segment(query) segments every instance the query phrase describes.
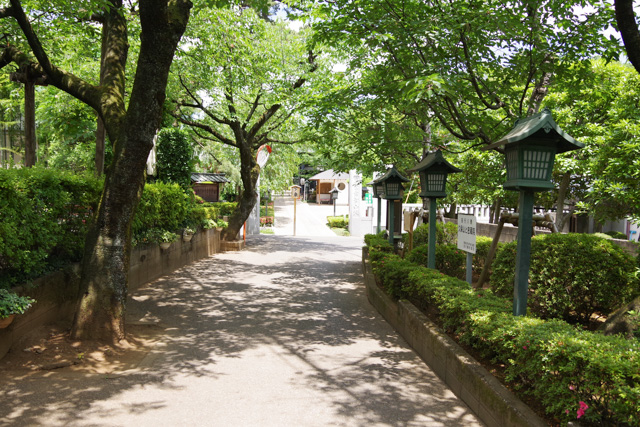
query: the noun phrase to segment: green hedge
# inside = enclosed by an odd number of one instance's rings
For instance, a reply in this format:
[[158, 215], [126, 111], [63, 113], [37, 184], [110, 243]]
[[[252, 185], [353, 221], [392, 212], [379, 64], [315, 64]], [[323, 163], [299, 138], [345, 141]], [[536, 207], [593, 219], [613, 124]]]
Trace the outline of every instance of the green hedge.
[[344, 216], [328, 216], [327, 219], [330, 228], [347, 228], [349, 224], [349, 218]]
[[[456, 224], [452, 222], [443, 223], [441, 222], [436, 222], [436, 242], [439, 244], [457, 244], [457, 237], [458, 229]], [[413, 246], [414, 248], [419, 246], [428, 244], [429, 232], [429, 223], [424, 223], [415, 228], [413, 235]], [[406, 240], [408, 234], [403, 235]]]
[[[457, 248], [457, 244], [436, 244], [436, 262], [435, 269], [447, 275], [463, 279], [466, 277], [466, 252]], [[492, 242], [492, 238], [481, 236], [477, 236], [476, 243], [476, 252], [472, 258], [472, 269], [474, 274], [479, 275], [483, 267]], [[407, 256], [408, 259], [415, 263], [426, 267], [428, 258], [428, 245], [421, 245], [413, 249]]]
[[[632, 275], [635, 271], [635, 259], [610, 240], [587, 234], [569, 233], [571, 234], [552, 234], [535, 236], [532, 240], [530, 268], [528, 305], [534, 313], [544, 318], [559, 318], [587, 323], [594, 313], [608, 314], [638, 294], [638, 281]], [[513, 296], [513, 289], [517, 242], [512, 242], [502, 246], [496, 256], [491, 277], [491, 286], [495, 293], [507, 297]]]
[[60, 266], [80, 259], [88, 223], [97, 205], [102, 183], [91, 176], [78, 176], [62, 170], [37, 168], [0, 169], [0, 287], [4, 288], [33, 279]]
[[437, 310], [444, 328], [458, 336], [461, 341], [495, 363], [504, 365], [507, 381], [518, 394], [535, 397], [543, 406], [548, 415], [563, 424], [577, 420], [580, 402], [588, 406], [580, 420], [590, 425], [640, 425], [640, 342], [582, 330], [559, 320], [547, 320], [531, 317], [515, 317], [511, 314], [512, 304], [510, 299], [498, 297], [488, 290], [474, 290], [465, 282], [414, 264], [395, 255], [369, 247], [370, 257], [374, 271], [384, 289], [396, 298], [408, 298], [419, 306], [429, 305]]

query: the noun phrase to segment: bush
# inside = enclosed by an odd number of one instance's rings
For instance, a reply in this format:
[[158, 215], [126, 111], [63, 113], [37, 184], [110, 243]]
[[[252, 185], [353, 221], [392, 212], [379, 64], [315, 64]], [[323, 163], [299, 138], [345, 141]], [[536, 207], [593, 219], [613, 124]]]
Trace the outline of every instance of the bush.
[[615, 239], [621, 239], [625, 240], [627, 239], [627, 235], [624, 233], [617, 231], [609, 231], [604, 233], [609, 236], [610, 236]]
[[386, 252], [390, 253], [393, 252], [394, 248], [384, 236], [384, 231], [379, 232], [381, 233], [375, 234], [368, 234], [364, 236], [364, 240], [366, 245], [370, 248], [375, 251]]
[[152, 184], [148, 183], [146, 184], [132, 224], [132, 235], [136, 240], [141, 241], [144, 233], [151, 229], [159, 229], [173, 232], [184, 226], [192, 217], [192, 213], [196, 206], [195, 200], [191, 194], [187, 194], [178, 184], [168, 184], [160, 182]]
[[224, 216], [231, 216], [235, 210], [238, 204], [237, 202], [218, 202], [210, 204], [217, 209], [217, 214], [218, 218], [220, 218]]
[[[440, 222], [436, 222], [436, 240], [437, 244], [457, 244], [457, 235], [458, 231], [456, 223], [449, 222], [444, 224]], [[429, 232], [429, 223], [425, 223], [417, 226], [413, 233], [413, 244], [414, 248], [419, 246], [428, 244]], [[405, 240], [409, 234], [405, 234]]]
[[184, 188], [188, 188], [191, 183], [191, 172], [193, 165], [193, 149], [189, 141], [189, 138], [185, 131], [180, 130], [176, 128], [164, 128], [158, 133], [157, 148], [157, 165], [158, 179], [166, 183], [176, 183]]
[[0, 169], [0, 288], [8, 288], [17, 283], [22, 283], [37, 277], [62, 265], [79, 260], [82, 254], [87, 227], [99, 199], [102, 182], [90, 176], [78, 176], [64, 171], [37, 168]]
[[[488, 255], [493, 239], [489, 237], [483, 236], [476, 236], [476, 252], [473, 256], [473, 261], [472, 259], [473, 267], [473, 272], [478, 275], [480, 274], [485, 264], [486, 259]], [[498, 243], [498, 249], [501, 245], [501, 243]]]
[[542, 405], [546, 413], [563, 424], [576, 420], [580, 404], [588, 406], [580, 420], [589, 425], [640, 425], [640, 359], [638, 355], [640, 344], [637, 340], [626, 340], [618, 336], [605, 336], [576, 328], [560, 320], [547, 321], [524, 316], [514, 317], [511, 313], [511, 300], [499, 297], [486, 290], [474, 291], [467, 283], [435, 271], [414, 265], [391, 254], [370, 248], [370, 258], [379, 282], [395, 298], [407, 298], [421, 306], [428, 305], [436, 310], [444, 328], [458, 336], [461, 342], [476, 349], [479, 353], [505, 368], [505, 380], [519, 394], [536, 398]]
[[273, 226], [274, 222], [274, 217], [272, 216], [264, 216], [260, 218], [260, 225], [263, 226], [267, 226], [269, 227]]
[[330, 228], [347, 228], [349, 223], [349, 219], [348, 217], [340, 216], [328, 216], [327, 219]]
[[[458, 249], [456, 245], [450, 244], [437, 244], [436, 249], [435, 269], [440, 272], [449, 276], [456, 277], [461, 279], [465, 277], [466, 261], [466, 252]], [[426, 267], [428, 263], [428, 245], [423, 245], [413, 249], [406, 258], [416, 264]]]
[[[591, 234], [552, 234], [535, 236], [532, 240], [528, 304], [532, 311], [543, 318], [559, 318], [587, 323], [593, 313], [609, 313], [638, 293], [637, 282], [631, 278], [635, 268], [635, 260], [622, 249], [609, 240], [592, 235]], [[496, 255], [491, 278], [492, 289], [499, 295], [509, 297], [513, 296], [514, 276], [517, 241], [504, 245]]]

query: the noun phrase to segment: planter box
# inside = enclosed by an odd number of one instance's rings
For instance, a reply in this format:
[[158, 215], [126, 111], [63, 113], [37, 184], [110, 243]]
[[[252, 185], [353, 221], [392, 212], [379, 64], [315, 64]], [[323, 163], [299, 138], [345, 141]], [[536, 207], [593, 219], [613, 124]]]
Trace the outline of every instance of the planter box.
[[363, 249], [363, 270], [367, 296], [370, 302], [408, 343], [425, 362], [450, 388], [456, 395], [467, 404], [481, 420], [489, 426], [503, 427], [508, 426], [547, 426], [547, 423], [505, 387], [471, 356], [412, 304], [406, 300], [394, 301], [378, 287], [368, 259], [368, 247]]

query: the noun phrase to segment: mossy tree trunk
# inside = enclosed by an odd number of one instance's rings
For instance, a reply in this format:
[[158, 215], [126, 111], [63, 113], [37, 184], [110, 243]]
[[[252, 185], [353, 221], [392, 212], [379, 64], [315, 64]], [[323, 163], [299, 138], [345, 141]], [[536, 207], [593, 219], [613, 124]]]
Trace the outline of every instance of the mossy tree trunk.
[[0, 18], [14, 18], [28, 42], [36, 61], [13, 46], [6, 46], [0, 59], [0, 67], [12, 62], [22, 66], [30, 67], [46, 76], [48, 83], [66, 92], [95, 109], [103, 120], [107, 134], [114, 145], [114, 159], [106, 173], [105, 187], [93, 222], [87, 235], [82, 265], [81, 294], [72, 330], [73, 338], [116, 342], [124, 337], [124, 317], [127, 292], [130, 245], [130, 225], [143, 188], [146, 159], [152, 146], [152, 140], [160, 121], [169, 69], [178, 43], [186, 27], [191, 6], [189, 0], [139, 0], [139, 14], [142, 28], [140, 53], [134, 82], [127, 109], [125, 106], [125, 67], [128, 51], [127, 26], [122, 0], [110, 0], [109, 5], [98, 18], [103, 22], [106, 55], [103, 66], [104, 78], [100, 86], [95, 86], [53, 65], [33, 30], [19, 0], [11, 0], [9, 7], [0, 11]]

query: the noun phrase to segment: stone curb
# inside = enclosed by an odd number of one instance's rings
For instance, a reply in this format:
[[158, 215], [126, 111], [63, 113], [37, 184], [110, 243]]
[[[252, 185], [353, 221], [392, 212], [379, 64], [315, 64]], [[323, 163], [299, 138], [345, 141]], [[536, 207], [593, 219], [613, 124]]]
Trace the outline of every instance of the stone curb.
[[478, 417], [489, 426], [503, 427], [508, 426], [545, 426], [549, 425], [503, 385], [471, 356], [412, 304], [406, 300], [394, 301], [378, 287], [368, 257], [368, 248], [363, 247], [363, 270], [367, 296], [370, 302], [419, 355], [425, 362]]

